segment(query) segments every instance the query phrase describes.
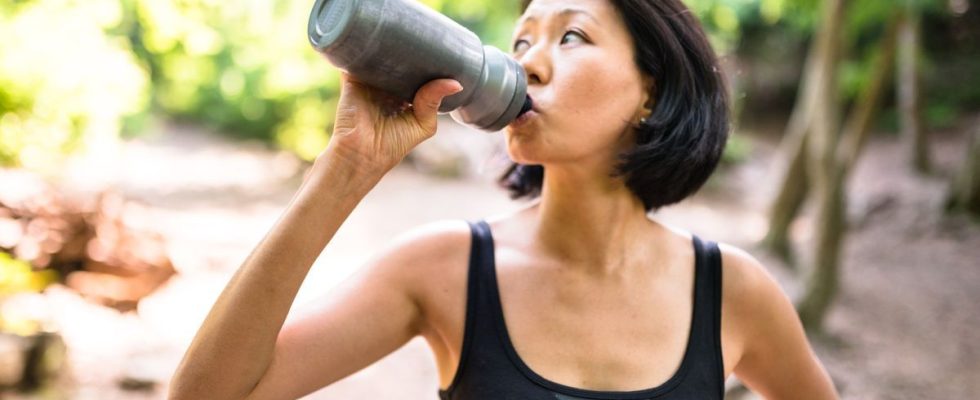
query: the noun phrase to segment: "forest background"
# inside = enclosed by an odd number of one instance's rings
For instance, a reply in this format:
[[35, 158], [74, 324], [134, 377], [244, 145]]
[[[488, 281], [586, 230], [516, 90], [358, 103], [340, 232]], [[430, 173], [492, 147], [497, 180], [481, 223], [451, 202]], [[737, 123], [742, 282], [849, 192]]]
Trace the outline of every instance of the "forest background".
[[[328, 142], [339, 90], [339, 72], [313, 51], [305, 35], [311, 3], [294, 1], [136, 0], [8, 0], [0, 3], [0, 266], [0, 393], [31, 398], [162, 397], [175, 360], [204, 315], [181, 318], [179, 302], [207, 303], [271, 224], [304, 170]], [[720, 170], [703, 193], [664, 218], [752, 249], [780, 279], [846, 398], [951, 398], [980, 389], [969, 377], [980, 375], [979, 320], [957, 310], [978, 303], [980, 182], [980, 4], [969, 0], [686, 0], [702, 22], [722, 60], [733, 97], [734, 132]], [[366, 251], [401, 230], [426, 221], [419, 216], [476, 218], [515, 206], [488, 187], [501, 152], [498, 135], [473, 132], [444, 119], [438, 140], [419, 148], [377, 192], [419, 207], [442, 205], [444, 214], [392, 215], [378, 204], [347, 225], [350, 248]], [[421, 1], [473, 30], [487, 43], [508, 51], [513, 24], [519, 14], [516, 2], [478, 0]], [[415, 343], [365, 376], [375, 380], [393, 376], [419, 383], [420, 392], [435, 390], [430, 361]], [[417, 398], [412, 394], [380, 392], [354, 377], [318, 396]], [[352, 267], [325, 275], [321, 286], [304, 287], [304, 292], [324, 290], [351, 273], [363, 255], [328, 251], [322, 258], [342, 259]], [[120, 328], [152, 339], [101, 340]], [[945, 346], [930, 356], [922, 339], [930, 337]], [[388, 217], [401, 218], [386, 229], [371, 227]], [[98, 360], [111, 360], [114, 366], [94, 373]], [[752, 395], [731, 381], [732, 396]], [[466, 211], [449, 204], [468, 203], [485, 207]], [[181, 286], [181, 279], [211, 282], [202, 286]], [[918, 298], [889, 278], [915, 286]], [[937, 387], [947, 387], [947, 396], [929, 397]], [[874, 259], [874, 247], [895, 259]], [[217, 256], [207, 240], [224, 246]]]

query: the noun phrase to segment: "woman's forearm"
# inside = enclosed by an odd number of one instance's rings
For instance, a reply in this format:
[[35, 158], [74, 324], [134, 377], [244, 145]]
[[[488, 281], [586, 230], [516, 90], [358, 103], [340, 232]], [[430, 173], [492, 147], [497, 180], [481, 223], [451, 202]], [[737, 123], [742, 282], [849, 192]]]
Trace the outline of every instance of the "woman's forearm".
[[327, 153], [318, 160], [276, 224], [246, 259], [222, 292], [192, 342], [172, 380], [170, 399], [207, 399], [244, 398], [257, 384], [272, 361], [277, 337], [298, 291], [312, 264], [357, 204], [384, 175], [367, 168], [362, 168], [334, 153]]

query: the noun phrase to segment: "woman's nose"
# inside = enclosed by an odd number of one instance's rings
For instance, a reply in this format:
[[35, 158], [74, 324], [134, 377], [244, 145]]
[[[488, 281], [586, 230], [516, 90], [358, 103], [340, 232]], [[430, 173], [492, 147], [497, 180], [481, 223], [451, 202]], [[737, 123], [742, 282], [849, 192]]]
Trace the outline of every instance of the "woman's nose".
[[544, 46], [536, 45], [530, 48], [521, 55], [518, 59], [519, 63], [525, 70], [527, 76], [528, 84], [542, 84], [548, 81], [550, 70], [550, 66]]

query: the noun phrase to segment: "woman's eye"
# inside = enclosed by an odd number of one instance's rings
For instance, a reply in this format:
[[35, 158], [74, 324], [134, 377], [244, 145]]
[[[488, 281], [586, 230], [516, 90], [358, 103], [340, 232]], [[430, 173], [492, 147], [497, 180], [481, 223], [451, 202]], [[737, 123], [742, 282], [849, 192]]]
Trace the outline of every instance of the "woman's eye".
[[[564, 44], [571, 40], [574, 40], [585, 41], [584, 35], [576, 31], [568, 31], [561, 37], [561, 44]], [[530, 45], [527, 40], [519, 39], [514, 42], [512, 49], [513, 52], [516, 53], [523, 50]], [[565, 40], [569, 38], [572, 39]]]
[[523, 40], [518, 40], [514, 42], [512, 49], [513, 52], [517, 52], [521, 50], [522, 50], [521, 45], [527, 45], [528, 43], [527, 41], [522, 39]]
[[563, 35], [562, 40], [562, 44], [566, 43], [566, 38], [573, 37], [577, 37], [579, 40], [584, 41], [584, 39], [583, 35], [578, 32], [574, 31], [568, 31]]

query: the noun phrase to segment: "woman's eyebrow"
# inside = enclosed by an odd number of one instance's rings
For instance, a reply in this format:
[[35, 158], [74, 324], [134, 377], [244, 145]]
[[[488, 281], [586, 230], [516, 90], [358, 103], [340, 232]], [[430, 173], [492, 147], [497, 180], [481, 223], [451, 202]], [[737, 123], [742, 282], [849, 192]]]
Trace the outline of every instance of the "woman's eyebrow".
[[[591, 19], [594, 23], [599, 24], [599, 21], [591, 13], [584, 9], [580, 8], [570, 7], [566, 7], [553, 14], [561, 17], [562, 16], [577, 14], [581, 14]], [[518, 20], [516, 26], [521, 26], [526, 23], [531, 22], [537, 21], [537, 17], [533, 15], [528, 15]]]

